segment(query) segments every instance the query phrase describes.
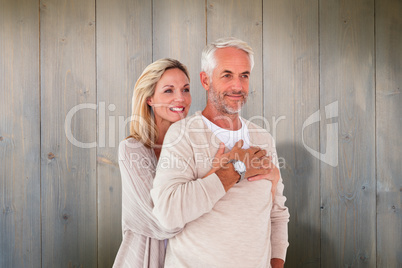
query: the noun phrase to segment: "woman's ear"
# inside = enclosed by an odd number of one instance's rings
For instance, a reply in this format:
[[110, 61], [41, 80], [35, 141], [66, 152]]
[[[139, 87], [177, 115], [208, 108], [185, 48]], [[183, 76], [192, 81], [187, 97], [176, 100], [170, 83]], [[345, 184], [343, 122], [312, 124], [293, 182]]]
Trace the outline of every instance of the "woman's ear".
[[147, 104], [150, 106], [154, 105], [153, 104], [153, 102], [152, 97], [148, 97], [146, 100]]

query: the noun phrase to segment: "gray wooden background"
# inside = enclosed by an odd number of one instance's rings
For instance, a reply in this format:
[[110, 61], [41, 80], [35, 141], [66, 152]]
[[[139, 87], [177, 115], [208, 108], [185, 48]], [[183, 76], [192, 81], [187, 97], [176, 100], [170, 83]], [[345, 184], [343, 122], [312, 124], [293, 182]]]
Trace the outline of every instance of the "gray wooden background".
[[[0, 0], [0, 267], [111, 267], [121, 240], [121, 186], [117, 161], [117, 145], [126, 132], [124, 127], [131, 110], [132, 89], [140, 73], [151, 61], [164, 57], [178, 58], [190, 68], [193, 101], [191, 113], [204, 107], [206, 95], [199, 82], [200, 54], [206, 43], [222, 36], [235, 36], [247, 41], [255, 49], [256, 63], [252, 76], [250, 97], [242, 116], [253, 118], [276, 137], [279, 156], [283, 161], [282, 173], [291, 216], [289, 227], [290, 244], [285, 267], [402, 267], [402, 221], [401, 206], [402, 184], [401, 138], [402, 124], [402, 0], [256, 0], [252, 1], [232, 0], [149, 0], [58, 0]], [[322, 161], [312, 155], [306, 148], [325, 154], [335, 147], [337, 165]], [[322, 119], [303, 128], [307, 119], [318, 110]], [[336, 137], [326, 146], [330, 131], [336, 129]], [[82, 148], [70, 139], [71, 135], [89, 148]], [[66, 127], [71, 133], [66, 132], [65, 123], [69, 117], [72, 124]]]

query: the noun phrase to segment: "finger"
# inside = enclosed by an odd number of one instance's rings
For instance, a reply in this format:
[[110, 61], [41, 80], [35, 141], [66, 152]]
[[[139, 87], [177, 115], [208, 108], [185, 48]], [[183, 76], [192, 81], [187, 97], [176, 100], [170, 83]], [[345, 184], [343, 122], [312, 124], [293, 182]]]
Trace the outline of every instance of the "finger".
[[260, 158], [264, 157], [266, 155], [267, 151], [265, 150], [260, 150], [256, 152], [254, 156]]
[[243, 146], [243, 142], [244, 144], [243, 140], [238, 140], [240, 141], [236, 142], [233, 148], [236, 148], [234, 147], [241, 149]]
[[215, 158], [219, 158], [220, 157], [224, 154], [225, 149], [225, 145], [222, 141], [219, 145], [219, 148], [216, 154], [215, 153]]
[[270, 157], [263, 157], [259, 160], [261, 160], [261, 165], [263, 168], [267, 168], [271, 169], [275, 168], [275, 166], [273, 162], [272, 162]]
[[246, 175], [246, 179], [247, 178], [253, 177], [259, 175], [264, 175], [266, 176], [273, 170], [269, 169], [250, 169], [252, 170], [248, 170], [245, 175]]
[[264, 179], [266, 179], [267, 175], [263, 174], [261, 175], [257, 175], [247, 178], [248, 181], [256, 181]]
[[254, 154], [262, 150], [260, 149], [262, 148], [258, 147], [252, 146], [248, 148], [247, 151], [252, 154]]

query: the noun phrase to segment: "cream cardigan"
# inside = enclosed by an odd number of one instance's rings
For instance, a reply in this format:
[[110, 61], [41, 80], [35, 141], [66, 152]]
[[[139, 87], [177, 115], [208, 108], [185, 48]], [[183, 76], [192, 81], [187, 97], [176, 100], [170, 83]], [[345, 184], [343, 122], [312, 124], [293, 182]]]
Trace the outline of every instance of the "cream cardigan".
[[165, 248], [163, 239], [172, 237], [181, 229], [171, 230], [161, 227], [157, 219], [152, 213], [153, 204], [151, 199], [150, 192], [155, 173], [157, 161], [156, 157], [152, 149], [146, 147], [140, 142], [132, 138], [121, 141], [119, 148], [119, 165], [121, 174], [122, 186], [122, 223], [123, 239], [114, 263], [113, 267], [152, 268], [164, 267]]
[[[164, 227], [169, 228], [184, 228], [182, 232], [169, 240], [166, 258], [165, 267], [270, 267], [270, 258], [285, 258], [288, 245], [287, 225], [289, 218], [288, 208], [284, 205], [286, 199], [283, 195], [284, 186], [281, 178], [277, 186], [274, 203], [272, 203], [271, 189], [272, 183], [267, 180], [263, 180], [252, 182], [245, 180], [237, 184], [226, 193], [217, 175], [213, 174], [201, 179], [211, 168], [211, 161], [218, 149], [219, 141], [203, 122], [200, 112], [172, 125], [166, 134], [154, 181], [154, 187], [150, 192], [155, 205], [153, 212]], [[278, 164], [276, 152], [273, 139], [267, 131], [244, 119], [248, 127], [251, 145], [265, 148], [274, 158], [274, 163]]]

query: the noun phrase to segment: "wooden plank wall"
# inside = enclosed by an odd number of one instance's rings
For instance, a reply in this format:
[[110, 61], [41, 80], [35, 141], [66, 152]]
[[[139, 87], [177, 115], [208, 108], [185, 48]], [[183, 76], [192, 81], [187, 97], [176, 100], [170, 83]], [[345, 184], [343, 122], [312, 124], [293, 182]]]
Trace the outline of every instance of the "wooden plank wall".
[[97, 199], [98, 205], [98, 267], [111, 267], [115, 256], [120, 245], [122, 235], [121, 226], [121, 185], [117, 154], [117, 149], [120, 141], [127, 137], [127, 130], [119, 128], [125, 125], [131, 115], [131, 103], [132, 91], [136, 81], [146, 66], [152, 62], [152, 15], [151, 2], [143, 1], [106, 1], [97, 1], [97, 28], [97, 87], [98, 123], [97, 171], [98, 193]]
[[[154, 60], [164, 57], [177, 58], [189, 67], [193, 101], [190, 114], [205, 107], [206, 95], [199, 82], [200, 54], [206, 43], [224, 36], [235, 36], [247, 41], [255, 50], [255, 66], [251, 77], [250, 96], [242, 115], [267, 128], [276, 140], [291, 220], [289, 224], [289, 248], [285, 267], [402, 267], [401, 162], [402, 101], [401, 97], [402, 3], [398, 0], [362, 0], [352, 1], [330, 0], [255, 0], [251, 1], [231, 0], [186, 1], [182, 0], [114, 0], [52, 0], [30, 1], [0, 0], [0, 209], [0, 267], [111, 267], [121, 241], [121, 185], [117, 159], [118, 144], [126, 135], [133, 87], [142, 70]], [[328, 158], [334, 152], [338, 157]]]
[[[321, 227], [322, 232], [321, 249], [325, 248], [321, 256], [321, 266], [326, 267], [334, 266], [357, 267], [374, 267], [376, 263], [376, 253], [375, 242], [376, 236], [375, 147], [375, 113], [374, 40], [374, 0], [344, 1], [337, 1], [331, 0], [320, 3], [320, 109], [323, 110], [320, 140], [322, 150], [327, 147], [327, 140], [330, 136], [328, 125], [337, 121], [338, 127], [338, 164], [337, 169], [321, 162], [321, 200], [322, 204]], [[331, 119], [326, 110], [336, 100], [338, 118]]]
[[0, 0], [0, 7], [0, 212], [0, 267], [40, 267], [41, 263], [40, 173], [40, 100], [39, 77], [39, 13], [37, 4], [28, 0], [8, 1]]
[[206, 94], [204, 89], [200, 87], [199, 78], [199, 74], [201, 66], [200, 55], [205, 45], [205, 37], [206, 33], [205, 24], [206, 19], [205, 8], [205, 3], [201, 1], [171, 0], [153, 0], [153, 61], [162, 58], [169, 57], [177, 59], [187, 66], [190, 74], [190, 88], [192, 99], [192, 104], [190, 110], [190, 114], [202, 109], [206, 103]]
[[264, 30], [263, 34], [264, 46], [263, 54], [264, 66], [264, 114], [270, 126], [270, 132], [276, 140], [278, 154], [283, 165], [281, 172], [285, 187], [285, 193], [291, 217], [289, 228], [289, 246], [287, 261], [288, 267], [318, 267], [320, 263], [320, 216], [319, 161], [306, 151], [303, 145], [302, 134], [303, 134], [305, 144], [319, 151], [319, 128], [318, 123], [310, 125], [303, 130], [303, 123], [308, 117], [319, 109], [319, 76], [318, 43], [318, 1], [309, 1], [287, 0], [285, 1], [264, 1]]
[[[91, 0], [61, 1], [48, 0], [40, 2], [40, 14], [41, 80], [41, 179], [42, 267], [94, 267], [97, 263], [97, 243], [96, 166], [96, 147], [88, 148], [84, 145], [80, 145], [76, 142], [84, 143], [90, 147], [96, 140], [97, 117], [95, 104], [97, 95], [96, 86], [95, 37], [95, 2]], [[64, 120], [71, 116], [71, 124]], [[72, 131], [70, 136], [65, 129]]]
[[389, 0], [375, 3], [376, 19], [375, 25], [376, 39], [375, 45], [376, 49], [376, 140], [377, 172], [376, 176], [377, 196], [377, 267], [402, 267], [402, 179], [401, 151], [402, 145], [400, 134], [402, 127], [402, 52], [402, 17], [402, 2], [398, 0]]

